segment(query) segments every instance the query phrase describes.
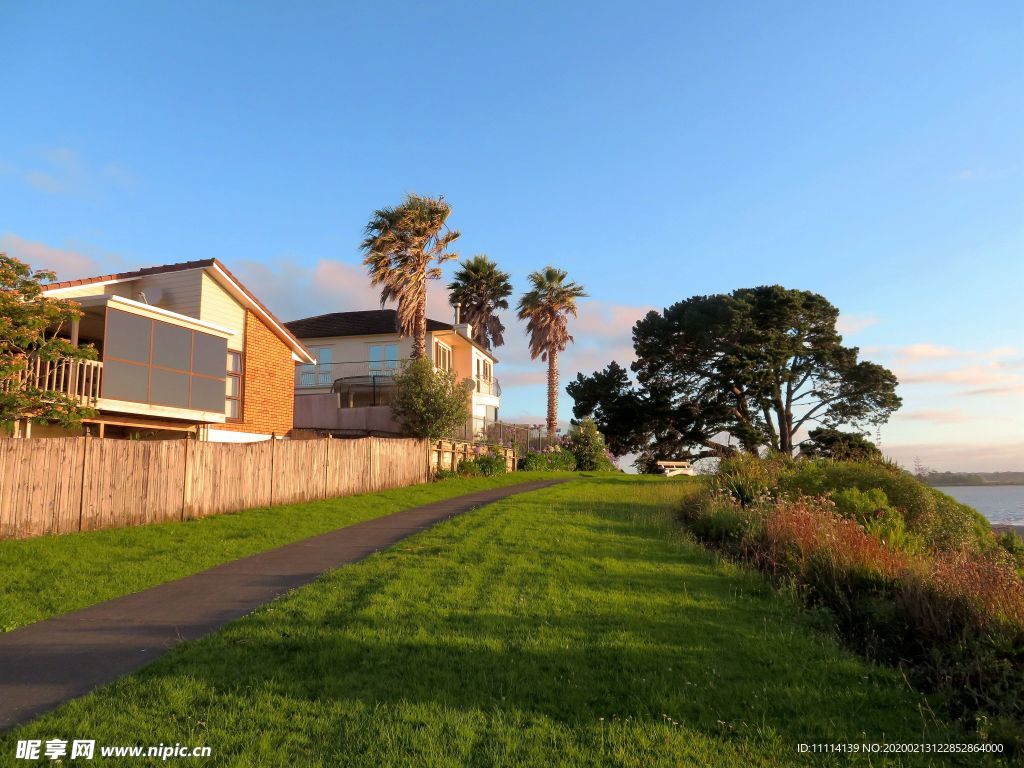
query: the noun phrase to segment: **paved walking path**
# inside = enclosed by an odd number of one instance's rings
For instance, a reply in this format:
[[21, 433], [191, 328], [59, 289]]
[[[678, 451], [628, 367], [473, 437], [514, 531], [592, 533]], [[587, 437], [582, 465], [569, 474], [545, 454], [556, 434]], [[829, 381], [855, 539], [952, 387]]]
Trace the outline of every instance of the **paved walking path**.
[[443, 520], [512, 495], [550, 486], [563, 480], [542, 480], [486, 490], [432, 503], [346, 527], [228, 563], [189, 576], [0, 635], [0, 729], [6, 729], [145, 666], [180, 643], [206, 635], [296, 587], [310, 583], [325, 572], [366, 557]]

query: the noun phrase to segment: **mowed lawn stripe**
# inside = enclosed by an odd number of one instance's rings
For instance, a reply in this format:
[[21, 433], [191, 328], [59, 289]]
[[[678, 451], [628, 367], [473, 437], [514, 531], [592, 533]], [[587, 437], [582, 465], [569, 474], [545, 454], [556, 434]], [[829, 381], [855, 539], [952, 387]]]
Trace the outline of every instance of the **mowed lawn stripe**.
[[[862, 663], [813, 626], [794, 600], [773, 593], [760, 579], [727, 566], [681, 536], [671, 516], [694, 482], [606, 476], [589, 478], [506, 500], [453, 519], [355, 565], [345, 567], [202, 640], [184, 645], [145, 670], [28, 724], [0, 740], [0, 754], [13, 753], [15, 739], [85, 735], [102, 743], [186, 743], [212, 746], [213, 764], [245, 766], [426, 765], [751, 765], [837, 764], [836, 756], [800, 756], [798, 743], [965, 741], [955, 727], [933, 716], [923, 698], [906, 687], [896, 672]], [[945, 755], [848, 759], [850, 765], [948, 765]]]
[[485, 489], [552, 477], [552, 473], [515, 473], [488, 478], [457, 478], [387, 491], [298, 504], [264, 508], [190, 521], [17, 540], [0, 540], [0, 633], [28, 624], [206, 570], [217, 565], [352, 524], [422, 505]]

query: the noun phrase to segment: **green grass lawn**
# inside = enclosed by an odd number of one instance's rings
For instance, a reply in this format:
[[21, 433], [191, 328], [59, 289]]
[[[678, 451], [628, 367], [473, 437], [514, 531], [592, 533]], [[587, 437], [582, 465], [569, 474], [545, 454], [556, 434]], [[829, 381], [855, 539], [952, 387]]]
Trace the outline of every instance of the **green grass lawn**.
[[91, 738], [102, 744], [208, 744], [215, 765], [238, 766], [598, 766], [774, 766], [814, 762], [824, 765], [949, 765], [944, 756], [858, 759], [800, 757], [796, 744], [850, 742], [964, 742], [968, 738], [932, 714], [923, 697], [908, 689], [895, 671], [870, 666], [843, 650], [790, 597], [777, 595], [757, 577], [722, 563], [681, 535], [671, 513], [695, 482], [601, 475], [506, 500], [445, 522], [359, 563], [342, 568], [201, 640], [185, 644], [141, 672], [58, 709], [0, 738], [0, 756], [13, 756], [17, 738]]
[[395, 490], [343, 498], [253, 510], [191, 521], [18, 540], [0, 541], [0, 632], [199, 572], [213, 566], [348, 525], [420, 505], [487, 488], [551, 477], [544, 473], [516, 473], [488, 478], [457, 478]]

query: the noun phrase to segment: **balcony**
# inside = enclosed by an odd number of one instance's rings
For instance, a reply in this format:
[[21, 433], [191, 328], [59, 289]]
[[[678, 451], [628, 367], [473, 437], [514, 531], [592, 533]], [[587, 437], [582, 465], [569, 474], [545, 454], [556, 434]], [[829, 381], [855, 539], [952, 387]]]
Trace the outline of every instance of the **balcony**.
[[28, 358], [28, 365], [11, 381], [7, 383], [7, 388], [24, 388], [59, 393], [78, 401], [83, 405], [93, 408], [97, 407], [101, 395], [103, 368], [103, 363], [99, 361], [62, 358], [55, 360], [44, 360], [36, 356], [32, 356]]
[[501, 395], [501, 388], [497, 378], [493, 377], [476, 377], [474, 380], [476, 393], [498, 397]]

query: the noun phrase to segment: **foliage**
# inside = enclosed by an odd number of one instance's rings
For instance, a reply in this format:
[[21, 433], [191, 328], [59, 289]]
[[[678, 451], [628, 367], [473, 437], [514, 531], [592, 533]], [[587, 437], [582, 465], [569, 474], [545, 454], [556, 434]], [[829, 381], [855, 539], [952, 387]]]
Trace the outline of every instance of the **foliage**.
[[555, 448], [548, 451], [527, 453], [521, 460], [521, 469], [528, 472], [541, 471], [573, 471], [577, 469], [575, 456], [571, 452]]
[[843, 424], [858, 426], [883, 423], [902, 404], [895, 392], [897, 377], [880, 365], [858, 360], [859, 349], [844, 346], [835, 326], [839, 311], [820, 295], [776, 286], [763, 286], [719, 295], [691, 297], [659, 313], [652, 311], [634, 325], [633, 338], [637, 360], [631, 366], [637, 381], [631, 382], [625, 370], [614, 361], [602, 372], [578, 376], [566, 389], [575, 400], [574, 417], [592, 416], [617, 455], [626, 452], [648, 453], [655, 459], [678, 459], [735, 453], [736, 447], [721, 443], [717, 436], [728, 433], [748, 453], [765, 447], [785, 454], [793, 453], [795, 433], [816, 424], [832, 430]]
[[[605, 475], [526, 494], [453, 518], [370, 558], [331, 573], [198, 641], [183, 643], [148, 667], [0, 736], [0, 754], [14, 755], [16, 740], [82, 732], [102, 744], [197, 743], [215, 745], [213, 762], [247, 766], [587, 766], [760, 768], [800, 764], [925, 766], [940, 764], [944, 755], [799, 757], [794, 744], [877, 741], [943, 743], [969, 742], [964, 732], [929, 711], [927, 699], [904, 684], [899, 672], [859, 661], [817, 630], [788, 595], [776, 595], [752, 575], [719, 565], [672, 526], [672, 511], [699, 483]], [[422, 485], [418, 492], [447, 492], [454, 483], [496, 483], [513, 476]], [[307, 506], [342, 509], [350, 498]], [[964, 764], [984, 764], [984, 756], [969, 755]], [[284, 529], [292, 518], [268, 526]]]
[[513, 292], [509, 274], [499, 269], [496, 263], [482, 253], [462, 262], [448, 287], [451, 304], [460, 303], [461, 320], [471, 324], [473, 339], [485, 349], [502, 346], [504, 342], [503, 335], [505, 328], [497, 314], [497, 310], [509, 308], [507, 298]]
[[436, 370], [429, 359], [421, 358], [411, 362], [395, 375], [391, 409], [407, 435], [434, 440], [445, 438], [466, 421], [471, 396], [467, 387], [457, 381], [454, 372]]
[[447, 249], [460, 236], [459, 232], [447, 229], [446, 224], [451, 208], [443, 197], [431, 198], [409, 193], [401, 205], [376, 210], [365, 230], [365, 237], [361, 245], [364, 255], [364, 263], [368, 268], [372, 285], [381, 287], [380, 300], [382, 309], [388, 301], [397, 301], [398, 332], [404, 336], [413, 336], [413, 358], [425, 357], [427, 280], [441, 278], [440, 264], [458, 256]]
[[1017, 568], [1024, 576], [1024, 539], [1011, 530], [1006, 530], [998, 534], [996, 538], [997, 544], [1004, 549]]
[[575, 456], [576, 469], [582, 471], [613, 471], [617, 468], [609, 456], [603, 438], [592, 419], [585, 419], [573, 426], [562, 440], [562, 448]]
[[899, 510], [908, 531], [920, 537], [927, 547], [939, 549], [954, 549], [965, 547], [976, 550], [992, 547], [991, 527], [985, 518], [971, 508], [934, 489], [927, 487], [909, 473], [894, 467], [876, 462], [836, 462], [815, 460], [794, 462], [792, 469], [779, 477], [779, 487], [786, 494], [818, 495], [856, 489], [863, 492], [878, 490], [884, 493], [889, 505]]
[[557, 356], [574, 340], [568, 331], [568, 317], [577, 317], [577, 300], [587, 296], [582, 286], [572, 281], [566, 281], [568, 272], [549, 266], [542, 271], [533, 272], [528, 276], [532, 287], [520, 299], [517, 309], [519, 319], [527, 321], [531, 359], [539, 359], [548, 361], [547, 389], [547, 412], [546, 423], [548, 439], [554, 441], [557, 430], [558, 369]]
[[859, 433], [844, 432], [836, 429], [824, 428], [817, 428], [809, 432], [809, 439], [800, 444], [800, 454], [807, 457], [828, 458], [843, 461], [879, 460], [883, 458], [882, 454], [876, 445]]
[[12, 422], [20, 418], [30, 418], [40, 421], [54, 421], [64, 426], [75, 426], [85, 417], [93, 415], [93, 410], [65, 394], [45, 390], [29, 384], [22, 377], [32, 359], [52, 362], [62, 359], [80, 360], [95, 359], [96, 353], [92, 346], [77, 347], [57, 335], [83, 314], [73, 302], [48, 297], [42, 293], [42, 282], [56, 279], [52, 272], [31, 269], [27, 264], [0, 252], [0, 424]]
[[971, 723], [979, 712], [990, 718], [999, 740], [1015, 743], [1024, 721], [1024, 700], [1017, 695], [1024, 683], [1024, 582], [1007, 551], [995, 546], [991, 530], [977, 531], [973, 515], [960, 516], [944, 497], [906, 473], [878, 463], [742, 459], [726, 460], [701, 497], [682, 506], [681, 518], [698, 538], [764, 571], [781, 584], [794, 584], [807, 604], [828, 609], [840, 634], [855, 648], [881, 661], [906, 665], [916, 683], [938, 692], [953, 714]]
[[457, 472], [460, 476], [480, 476], [489, 477], [504, 474], [508, 471], [506, 458], [500, 450], [492, 447], [488, 451], [479, 453], [474, 458], [463, 461], [458, 465]]

